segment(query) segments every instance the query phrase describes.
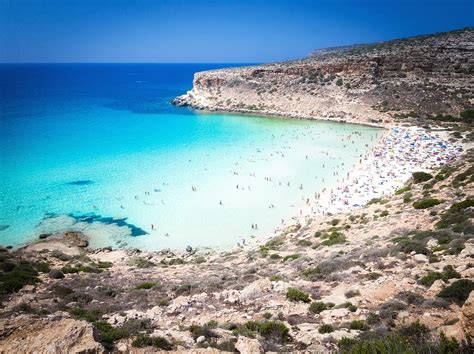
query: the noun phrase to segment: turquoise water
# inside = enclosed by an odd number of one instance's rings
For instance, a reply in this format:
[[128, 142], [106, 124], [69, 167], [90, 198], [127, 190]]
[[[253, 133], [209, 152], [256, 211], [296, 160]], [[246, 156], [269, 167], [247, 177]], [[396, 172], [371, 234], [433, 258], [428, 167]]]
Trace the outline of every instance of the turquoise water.
[[[38, 238], [39, 234], [71, 229], [85, 231], [94, 246], [134, 247], [153, 249], [234, 245], [244, 239], [266, 235], [298, 213], [305, 199], [336, 183], [335, 170], [342, 176], [359, 160], [359, 156], [376, 143], [380, 130], [366, 127], [331, 123], [216, 114], [198, 114], [188, 109], [175, 107], [169, 104], [170, 99], [190, 89], [194, 72], [226, 65], [1, 65], [1, 124], [0, 137], [1, 165], [0, 244], [18, 246]], [[340, 139], [355, 132], [353, 144]], [[250, 228], [256, 222], [258, 229]]]

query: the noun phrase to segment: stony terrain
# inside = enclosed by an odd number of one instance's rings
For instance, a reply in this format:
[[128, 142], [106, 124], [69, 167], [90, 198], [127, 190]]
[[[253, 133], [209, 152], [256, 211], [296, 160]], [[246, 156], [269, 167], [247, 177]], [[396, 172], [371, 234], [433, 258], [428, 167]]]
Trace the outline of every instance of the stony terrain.
[[[132, 250], [88, 249], [83, 235], [72, 233], [51, 236], [22, 250], [10, 252], [4, 249], [0, 252], [2, 303], [0, 326], [0, 346], [5, 352], [38, 351], [70, 352], [114, 350], [139, 352], [149, 350], [237, 351], [248, 353], [263, 351], [324, 351], [349, 348], [365, 338], [386, 338], [391, 333], [403, 335], [395, 345], [427, 348], [429, 342], [436, 348], [442, 345], [456, 348], [456, 352], [469, 352], [468, 344], [461, 342], [474, 334], [474, 266], [474, 226], [471, 221], [474, 214], [474, 155], [469, 150], [463, 159], [432, 174], [417, 174], [394, 196], [372, 201], [358, 211], [310, 220], [304, 225], [293, 225], [265, 244], [234, 249], [227, 252], [151, 253]], [[457, 340], [442, 338], [440, 345], [439, 332]]]
[[352, 46], [315, 51], [309, 58], [303, 60], [236, 68], [222, 69], [196, 73], [192, 90], [174, 100], [175, 104], [213, 111], [229, 111], [322, 119], [374, 124], [385, 123], [408, 117], [433, 117], [439, 114], [456, 116], [474, 103], [473, 85], [474, 61], [474, 28], [365, 45]]
[[[178, 101], [182, 104], [191, 104], [208, 109], [249, 110], [232, 106], [235, 102], [275, 102], [282, 105], [274, 111], [259, 108], [251, 111], [304, 116], [333, 118], [368, 123], [397, 120], [447, 132], [453, 141], [463, 143], [466, 149], [457, 161], [433, 171], [415, 173], [405, 186], [392, 195], [370, 201], [362, 208], [339, 214], [314, 217], [288, 227], [267, 242], [239, 247], [225, 252], [194, 250], [187, 252], [90, 249], [85, 235], [73, 231], [55, 235], [41, 235], [39, 241], [20, 250], [0, 249], [0, 352], [81, 353], [123, 352], [140, 353], [162, 351], [259, 353], [264, 351], [285, 352], [324, 352], [363, 353], [374, 352], [401, 353], [471, 353], [474, 333], [474, 169], [472, 92], [468, 89], [472, 71], [472, 29], [369, 46], [358, 46], [315, 53], [315, 57], [301, 61], [261, 66], [257, 68], [232, 69], [196, 74], [194, 91]], [[432, 56], [431, 71], [427, 71], [423, 57], [416, 66], [406, 66], [414, 61], [407, 52], [430, 54], [435, 46], [442, 61]], [[321, 80], [320, 74], [301, 82], [302, 77], [315, 68], [341, 77], [342, 84]], [[440, 93], [431, 97], [441, 106], [432, 106], [421, 98], [431, 96], [429, 80], [436, 80]], [[269, 77], [275, 78], [274, 92], [253, 93]], [[441, 70], [451, 59], [460, 65], [457, 72]], [[403, 85], [398, 97], [379, 94], [399, 86]], [[228, 106], [220, 106], [217, 87], [224, 97], [232, 97]], [[404, 65], [392, 67], [395, 51]], [[442, 94], [448, 86], [457, 91], [455, 95]], [[388, 104], [376, 105], [382, 97]]]

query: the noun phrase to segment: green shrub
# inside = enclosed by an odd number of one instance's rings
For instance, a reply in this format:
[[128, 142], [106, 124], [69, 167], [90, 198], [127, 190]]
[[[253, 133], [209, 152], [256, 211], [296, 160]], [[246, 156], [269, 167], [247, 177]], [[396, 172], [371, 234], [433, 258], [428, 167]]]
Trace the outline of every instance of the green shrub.
[[75, 307], [77, 308], [72, 308], [68, 311], [74, 318], [87, 321], [90, 322], [94, 322], [99, 321], [102, 317], [103, 313], [104, 314], [102, 310], [95, 308], [97, 309], [86, 309], [79, 307]]
[[304, 239], [300, 239], [299, 241], [298, 239], [297, 245], [299, 246], [308, 247], [312, 246], [312, 242], [308, 240]]
[[407, 194], [406, 192], [403, 198], [403, 202], [405, 203], [409, 203], [412, 199], [413, 195], [411, 192], [407, 192]]
[[288, 255], [283, 258], [284, 263], [285, 262], [289, 260], [294, 260], [300, 257], [300, 255], [298, 254], [290, 254], [292, 255]]
[[451, 301], [456, 302], [461, 305], [465, 302], [469, 295], [472, 290], [474, 290], [474, 282], [468, 279], [463, 279], [456, 281], [449, 286], [442, 290], [440, 292], [437, 296], [445, 299]]
[[438, 174], [435, 175], [435, 179], [438, 181], [441, 181], [447, 179], [455, 170], [456, 169], [450, 166], [443, 166], [438, 173]]
[[79, 264], [79, 265], [72, 266], [68, 265], [61, 268], [61, 271], [66, 274], [75, 274], [80, 272], [89, 273], [98, 273], [102, 272], [102, 269], [101, 269], [94, 264], [86, 265]]
[[322, 334], [329, 333], [333, 332], [334, 331], [334, 327], [332, 325], [328, 324], [323, 324], [318, 328], [318, 332]]
[[345, 297], [348, 298], [352, 298], [352, 297], [360, 295], [360, 291], [358, 290], [350, 290], [346, 292], [345, 293]]
[[151, 337], [145, 334], [140, 334], [134, 339], [132, 343], [132, 347], [134, 347], [141, 348], [150, 346], [163, 350], [168, 350], [166, 351], [172, 350], [172, 346], [171, 344], [166, 338], [158, 336], [156, 337]]
[[341, 243], [344, 243], [346, 240], [345, 236], [342, 233], [335, 231], [333, 232], [332, 232], [326, 240], [321, 243], [326, 246], [330, 246]]
[[380, 213], [380, 217], [385, 217], [389, 215], [389, 212], [386, 210], [385, 210]]
[[425, 182], [433, 178], [434, 177], [430, 174], [425, 172], [414, 172], [412, 175], [412, 177], [414, 181], [414, 183], [420, 183]]
[[9, 294], [17, 291], [24, 287], [25, 285], [29, 285], [39, 283], [40, 279], [37, 277], [38, 273], [34, 263], [29, 262], [25, 261], [20, 261], [16, 263], [8, 261], [4, 261], [6, 262], [2, 262], [2, 272], [0, 272], [0, 295], [5, 294]]
[[214, 332], [213, 329], [217, 328], [218, 324], [216, 321], [210, 321], [204, 325], [200, 325], [196, 324], [191, 325], [189, 329], [192, 334], [194, 339], [195, 339], [201, 336], [208, 338], [216, 337], [217, 336]]
[[316, 302], [312, 302], [309, 308], [309, 311], [315, 314], [318, 314], [323, 311], [327, 309], [327, 308], [326, 304], [320, 301], [314, 301]]
[[99, 261], [97, 264], [99, 268], [103, 269], [107, 269], [112, 267], [113, 265], [113, 263], [112, 262], [104, 261]]
[[107, 322], [103, 321], [99, 321], [94, 323], [95, 328], [97, 329], [99, 333], [100, 341], [105, 343], [108, 344], [112, 344], [113, 342], [122, 338], [124, 338], [125, 335], [123, 331], [119, 328], [114, 327]]
[[320, 268], [318, 267], [311, 267], [303, 270], [301, 274], [302, 274], [302, 276], [308, 280], [313, 281], [321, 280], [324, 276]]
[[408, 338], [414, 342], [419, 341], [420, 339], [428, 336], [430, 332], [429, 328], [425, 325], [421, 324], [419, 320], [417, 320], [409, 325], [400, 327], [397, 332], [402, 336]]
[[427, 198], [415, 202], [413, 203], [413, 207], [416, 209], [425, 209], [430, 208], [434, 206], [442, 203], [443, 201], [433, 198]]
[[270, 278], [271, 281], [278, 281], [282, 280], [282, 279], [281, 275], [277, 274], [273, 274]]
[[467, 209], [474, 206], [474, 199], [467, 199], [461, 202], [453, 204], [448, 210], [441, 215], [441, 220], [435, 225], [439, 229], [445, 229], [450, 227], [454, 225], [454, 227], [459, 226], [463, 228], [468, 220], [473, 217], [473, 212]]
[[340, 305], [338, 305], [338, 307], [347, 308], [350, 312], [354, 312], [357, 311], [357, 306], [354, 305], [350, 302], [346, 302]]
[[460, 116], [465, 123], [471, 124], [474, 120], [474, 109], [466, 109], [460, 113]]
[[295, 288], [288, 288], [286, 296], [286, 298], [290, 300], [290, 301], [303, 302], [307, 303], [310, 302], [309, 294], [305, 292]]
[[357, 330], [364, 331], [368, 329], [368, 327], [365, 321], [361, 320], [353, 320], [350, 324], [350, 329], [353, 330]]
[[419, 283], [425, 286], [429, 287], [437, 280], [442, 279], [442, 277], [441, 273], [437, 272], [429, 272], [428, 274], [422, 277], [419, 281]]
[[382, 275], [382, 274], [375, 272], [371, 272], [366, 275], [369, 280], [375, 280], [381, 277]]
[[143, 282], [145, 283], [141, 283], [136, 286], [135, 289], [140, 290], [144, 290], [153, 288], [156, 284], [155, 282]]
[[273, 339], [279, 342], [283, 343], [287, 341], [289, 334], [289, 329], [282, 322], [274, 321], [267, 321], [259, 324], [258, 327], [258, 332], [264, 337], [268, 339]]
[[273, 253], [275, 254], [271, 254], [269, 258], [273, 260], [277, 260], [282, 258], [279, 254]]
[[411, 190], [411, 186], [407, 186], [402, 188], [401, 188], [395, 191], [395, 195], [400, 195]]
[[149, 268], [155, 266], [155, 263], [143, 257], [138, 256], [134, 256], [129, 259], [127, 263], [129, 266], [133, 266], [139, 268]]

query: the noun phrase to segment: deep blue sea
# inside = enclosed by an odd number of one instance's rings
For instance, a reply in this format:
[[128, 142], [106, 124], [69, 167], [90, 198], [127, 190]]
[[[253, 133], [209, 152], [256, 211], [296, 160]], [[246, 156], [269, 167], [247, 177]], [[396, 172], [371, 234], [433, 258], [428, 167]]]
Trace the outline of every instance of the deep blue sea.
[[[0, 65], [0, 245], [19, 246], [37, 238], [40, 233], [52, 233], [71, 229], [86, 232], [94, 246], [133, 247], [152, 249], [216, 246], [228, 246], [267, 234], [297, 213], [305, 198], [335, 182], [330, 169], [321, 166], [337, 167], [342, 174], [357, 161], [359, 155], [376, 143], [380, 130], [372, 128], [332, 123], [302, 121], [233, 115], [196, 113], [189, 109], [172, 106], [169, 100], [191, 89], [194, 72], [230, 66], [223, 64], [37, 64], [31, 65]], [[346, 146], [340, 139], [353, 131], [360, 133], [358, 145]], [[253, 223], [258, 223], [258, 230], [250, 228]]]

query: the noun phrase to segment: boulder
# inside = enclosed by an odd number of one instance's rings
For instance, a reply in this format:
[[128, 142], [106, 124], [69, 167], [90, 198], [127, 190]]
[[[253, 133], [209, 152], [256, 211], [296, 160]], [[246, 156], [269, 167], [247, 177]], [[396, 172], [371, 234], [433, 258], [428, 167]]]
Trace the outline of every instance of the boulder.
[[435, 281], [434, 282], [431, 286], [428, 291], [428, 294], [435, 296], [443, 289], [446, 285], [444, 281], [440, 279], [439, 279]]
[[239, 300], [243, 302], [256, 299], [263, 295], [265, 293], [270, 291], [272, 287], [272, 284], [270, 280], [265, 278], [266, 279], [261, 279], [254, 282], [249, 285], [242, 290], [239, 297]]
[[72, 319], [64, 319], [51, 321], [39, 319], [27, 318], [21, 318], [5, 323], [0, 323], [0, 327], [7, 328], [10, 334], [0, 339], [0, 346], [2, 352], [9, 353], [72, 353], [103, 353], [105, 348], [96, 340], [93, 326], [89, 323]]
[[242, 354], [246, 354], [261, 353], [263, 352], [263, 349], [258, 340], [242, 336], [239, 336], [239, 337], [236, 344], [235, 345], [236, 349]]
[[461, 320], [461, 324], [464, 330], [471, 338], [474, 337], [474, 291], [471, 291], [469, 296], [467, 300], [465, 302], [461, 309], [461, 314], [460, 318]]

